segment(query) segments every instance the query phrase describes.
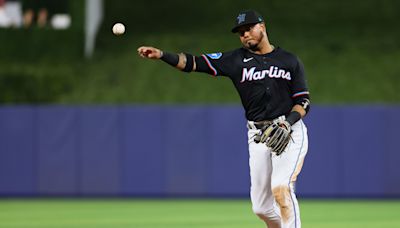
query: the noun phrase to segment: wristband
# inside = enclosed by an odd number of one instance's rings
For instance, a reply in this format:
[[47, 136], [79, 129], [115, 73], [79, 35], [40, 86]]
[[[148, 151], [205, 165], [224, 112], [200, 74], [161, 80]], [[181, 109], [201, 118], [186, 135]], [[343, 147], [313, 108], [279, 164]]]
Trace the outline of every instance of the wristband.
[[174, 66], [174, 67], [178, 65], [179, 61], [179, 56], [176, 54], [166, 52], [162, 52], [162, 55], [160, 59], [172, 66]]
[[192, 55], [185, 53], [186, 57], [186, 64], [183, 70], [185, 72], [191, 72], [193, 69], [194, 61], [194, 57]]
[[290, 112], [288, 116], [287, 115], [286, 120], [291, 126], [299, 120], [301, 119], [301, 115], [300, 113], [296, 111], [291, 111], [293, 112]]

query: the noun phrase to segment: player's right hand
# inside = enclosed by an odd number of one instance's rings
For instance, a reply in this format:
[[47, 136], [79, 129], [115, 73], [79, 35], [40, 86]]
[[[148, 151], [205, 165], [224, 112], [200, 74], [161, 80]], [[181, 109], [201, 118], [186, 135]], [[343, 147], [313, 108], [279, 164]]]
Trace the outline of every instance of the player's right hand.
[[162, 56], [162, 51], [156, 48], [152, 47], [142, 46], [137, 49], [139, 55], [144, 58], [155, 59], [160, 59]]

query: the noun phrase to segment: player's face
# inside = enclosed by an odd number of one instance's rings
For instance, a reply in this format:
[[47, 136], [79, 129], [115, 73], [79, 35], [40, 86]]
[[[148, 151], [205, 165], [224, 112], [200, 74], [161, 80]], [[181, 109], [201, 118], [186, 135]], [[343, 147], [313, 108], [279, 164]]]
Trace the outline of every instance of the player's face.
[[264, 31], [265, 33], [264, 25], [260, 23], [257, 24], [245, 25], [238, 28], [238, 33], [240, 37], [240, 40], [244, 46], [244, 47], [249, 49], [253, 51], [255, 51], [259, 50], [259, 45], [262, 41], [264, 37]]

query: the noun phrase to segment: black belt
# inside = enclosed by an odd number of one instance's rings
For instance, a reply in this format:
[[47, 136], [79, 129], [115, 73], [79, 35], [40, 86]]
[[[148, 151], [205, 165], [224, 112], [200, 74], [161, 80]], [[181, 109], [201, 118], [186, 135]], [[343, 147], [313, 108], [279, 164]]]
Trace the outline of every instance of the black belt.
[[258, 129], [264, 129], [273, 123], [271, 122], [273, 121], [265, 120], [267, 121], [262, 121], [254, 122], [254, 126]]

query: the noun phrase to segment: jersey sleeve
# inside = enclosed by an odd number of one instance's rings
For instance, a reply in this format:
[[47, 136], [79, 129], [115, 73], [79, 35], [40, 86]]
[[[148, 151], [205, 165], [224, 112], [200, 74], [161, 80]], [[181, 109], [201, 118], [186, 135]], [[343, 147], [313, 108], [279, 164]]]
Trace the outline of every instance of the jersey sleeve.
[[235, 66], [234, 61], [234, 56], [232, 52], [227, 52], [223, 53], [219, 52], [220, 53], [205, 54], [198, 56], [195, 57], [196, 65], [196, 72], [201, 72], [210, 74], [214, 76], [228, 76]]
[[310, 95], [308, 87], [304, 70], [304, 66], [302, 62], [297, 58], [296, 64], [293, 71], [294, 74], [292, 78], [291, 87], [291, 94], [294, 104], [297, 104], [302, 105], [305, 110], [308, 110], [310, 103]]

